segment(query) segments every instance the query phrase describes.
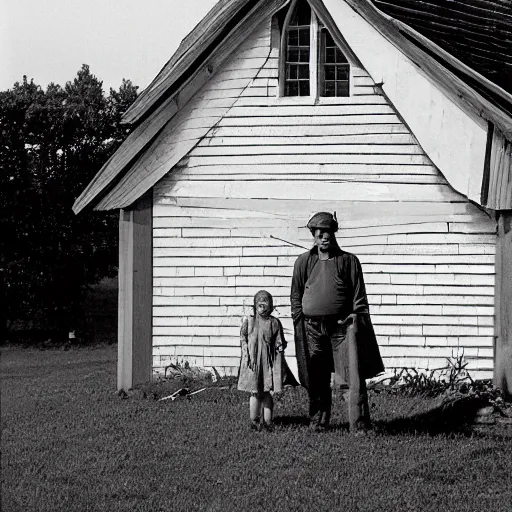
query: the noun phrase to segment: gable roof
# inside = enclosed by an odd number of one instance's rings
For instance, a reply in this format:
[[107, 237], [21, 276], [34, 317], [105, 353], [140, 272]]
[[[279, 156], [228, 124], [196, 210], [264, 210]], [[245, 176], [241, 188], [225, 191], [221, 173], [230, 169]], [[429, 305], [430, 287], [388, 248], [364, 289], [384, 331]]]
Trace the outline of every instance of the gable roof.
[[508, 0], [420, 0], [412, 2], [408, 0], [372, 0], [375, 6], [386, 14], [407, 25], [465, 64], [508, 92], [512, 94], [512, 3]]
[[[130, 196], [124, 202], [111, 204], [104, 202], [97, 204], [118, 185], [133, 187], [133, 181], [126, 180], [126, 176], [140, 160], [144, 153], [158, 137], [171, 120], [215, 72], [242, 40], [247, 31], [265, 16], [272, 14], [291, 0], [220, 0], [216, 5], [183, 41], [177, 51], [149, 86], [139, 96], [124, 115], [124, 123], [133, 123], [134, 129], [108, 161], [104, 165], [76, 200], [72, 209], [76, 213], [91, 205], [98, 209], [111, 209], [124, 207], [135, 201]], [[146, 188], [142, 194], [155, 184], [148, 180]], [[194, 147], [191, 141], [181, 149]]]
[[[387, 21], [394, 25], [400, 34], [411, 41], [485, 97], [498, 105], [509, 114], [512, 114], [512, 6], [509, 0], [422, 0], [412, 3], [408, 0], [353, 0], [348, 3], [362, 15], [374, 11], [382, 21]], [[174, 54], [151, 83], [138, 97], [123, 116], [123, 124], [136, 124], [153, 108], [178, 87], [187, 71], [194, 68], [198, 61], [210, 54], [229, 29], [245, 15], [256, 2], [248, 0], [220, 0], [183, 40]], [[376, 17], [368, 21], [377, 22]]]
[[137, 98], [124, 115], [122, 121], [126, 124], [134, 124], [140, 122], [153, 108], [171, 95], [183, 83], [183, 79], [207, 57], [225, 36], [249, 11], [253, 7], [255, 2], [250, 0], [219, 0], [206, 15], [182, 41], [176, 51], [150, 84]]
[[[199, 69], [204, 69], [207, 76], [215, 71], [208, 62], [218, 53], [219, 49], [252, 16], [255, 20], [258, 10], [264, 11], [266, 15], [283, 7], [290, 0], [220, 0], [215, 6], [182, 42], [179, 48], [149, 86], [141, 94], [124, 115], [124, 122], [134, 124], [134, 130], [113, 156], [103, 167], [76, 201], [72, 209], [77, 213], [90, 204], [103, 209], [123, 208], [128, 206], [149, 189], [162, 177], [162, 169], [157, 173], [149, 174], [145, 171], [143, 186], [137, 187], [135, 192], [119, 193], [120, 188], [135, 187], [134, 165], [179, 110], [208, 79], [197, 79]], [[391, 17], [375, 7], [379, 0], [339, 0], [344, 1], [422, 68], [429, 70], [431, 78], [443, 85], [444, 90], [449, 90], [478, 115], [497, 126], [506, 139], [512, 140], [512, 95], [449, 53], [443, 48], [400, 20]], [[312, 4], [334, 23], [320, 0], [311, 0]], [[474, 3], [498, 3], [498, 0], [469, 0]], [[108, 200], [108, 195], [117, 187], [115, 200]], [[182, 146], [182, 151], [188, 151], [194, 146], [190, 143]], [[173, 162], [186, 155], [175, 155]], [[391, 0], [386, 2], [399, 4], [399, 0]], [[131, 170], [129, 180], [124, 176]], [[428, 2], [414, 2], [421, 5]]]

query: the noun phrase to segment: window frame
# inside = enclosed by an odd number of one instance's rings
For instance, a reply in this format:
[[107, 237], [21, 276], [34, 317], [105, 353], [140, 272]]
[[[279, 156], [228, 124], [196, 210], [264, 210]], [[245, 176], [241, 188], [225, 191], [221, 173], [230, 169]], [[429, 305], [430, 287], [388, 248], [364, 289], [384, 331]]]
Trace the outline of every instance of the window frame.
[[[318, 30], [318, 82], [319, 98], [346, 98], [351, 96], [351, 73], [352, 65], [345, 53], [336, 42], [325, 25], [319, 23]], [[338, 96], [335, 94], [334, 96], [322, 95], [322, 93], [325, 89], [326, 78], [325, 77], [325, 70], [326, 66], [333, 66], [335, 71], [335, 80], [327, 80], [334, 83], [335, 90], [337, 82], [347, 82], [347, 94]], [[348, 62], [333, 62], [335, 63], [326, 62], [326, 40], [328, 34], [335, 44], [335, 49], [340, 51]], [[348, 71], [346, 80], [339, 80], [337, 77], [337, 72], [338, 68], [344, 68]]]
[[[353, 97], [353, 69], [355, 64], [350, 51], [348, 51], [345, 45], [335, 40], [328, 26], [319, 17], [310, 3], [311, 14], [310, 27], [310, 49], [309, 72], [310, 94], [307, 96], [289, 96], [285, 95], [286, 82], [287, 48], [287, 30], [289, 26], [291, 18], [299, 0], [292, 0], [285, 17], [280, 36], [277, 98], [282, 102], [309, 104], [322, 103], [333, 103], [346, 102], [348, 98]], [[347, 60], [348, 66], [348, 96], [321, 96], [320, 93], [322, 86], [321, 79], [323, 72], [322, 63], [320, 63], [321, 53], [321, 31], [323, 28], [330, 33], [336, 44]]]
[[[307, 25], [294, 25], [287, 28], [285, 38], [287, 41], [284, 58], [284, 70], [283, 81], [284, 83], [283, 92], [285, 96], [290, 97], [298, 96], [303, 97], [311, 96], [311, 19]], [[290, 83], [295, 83], [299, 94], [293, 95], [285, 95]], [[300, 95], [301, 82], [307, 82], [308, 94]], [[307, 46], [302, 44], [301, 33], [306, 30], [308, 31]], [[290, 40], [292, 31], [296, 31], [297, 43], [292, 45]], [[300, 54], [307, 48], [308, 57], [307, 61], [301, 61]], [[293, 48], [297, 54], [297, 59], [294, 61], [289, 60], [290, 53]], [[300, 69], [307, 66], [307, 73], [306, 77], [301, 77]], [[295, 68], [297, 76], [292, 78], [289, 75], [290, 68]]]

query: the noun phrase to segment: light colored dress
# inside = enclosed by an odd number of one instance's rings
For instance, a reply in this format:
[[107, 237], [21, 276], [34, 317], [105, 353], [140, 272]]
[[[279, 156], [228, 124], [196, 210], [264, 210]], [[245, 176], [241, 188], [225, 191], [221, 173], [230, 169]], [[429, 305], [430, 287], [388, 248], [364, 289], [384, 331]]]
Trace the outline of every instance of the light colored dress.
[[283, 381], [286, 373], [283, 352], [286, 346], [281, 321], [271, 315], [265, 318], [257, 314], [254, 316], [244, 317], [241, 328], [240, 337], [242, 355], [239, 373], [238, 390], [259, 394], [271, 391], [280, 392], [283, 388]]

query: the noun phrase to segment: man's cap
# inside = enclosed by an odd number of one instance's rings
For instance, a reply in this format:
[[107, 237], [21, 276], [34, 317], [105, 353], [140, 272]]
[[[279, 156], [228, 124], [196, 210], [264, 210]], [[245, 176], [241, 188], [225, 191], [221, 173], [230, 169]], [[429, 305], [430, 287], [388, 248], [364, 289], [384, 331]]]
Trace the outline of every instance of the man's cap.
[[333, 216], [333, 214], [326, 212], [318, 212], [312, 216], [308, 222], [307, 226], [310, 230], [321, 229], [325, 229], [334, 232], [338, 231], [338, 223], [336, 217], [336, 211]]

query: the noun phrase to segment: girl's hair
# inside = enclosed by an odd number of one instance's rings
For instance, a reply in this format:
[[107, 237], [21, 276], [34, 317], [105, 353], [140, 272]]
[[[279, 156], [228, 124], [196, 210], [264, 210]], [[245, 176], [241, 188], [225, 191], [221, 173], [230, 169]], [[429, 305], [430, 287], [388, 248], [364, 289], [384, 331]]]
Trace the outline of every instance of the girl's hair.
[[269, 303], [270, 310], [272, 313], [273, 309], [273, 299], [271, 294], [265, 290], [260, 290], [256, 294], [255, 293], [253, 306], [254, 314], [256, 314], [256, 307], [257, 303], [259, 300], [264, 299]]

